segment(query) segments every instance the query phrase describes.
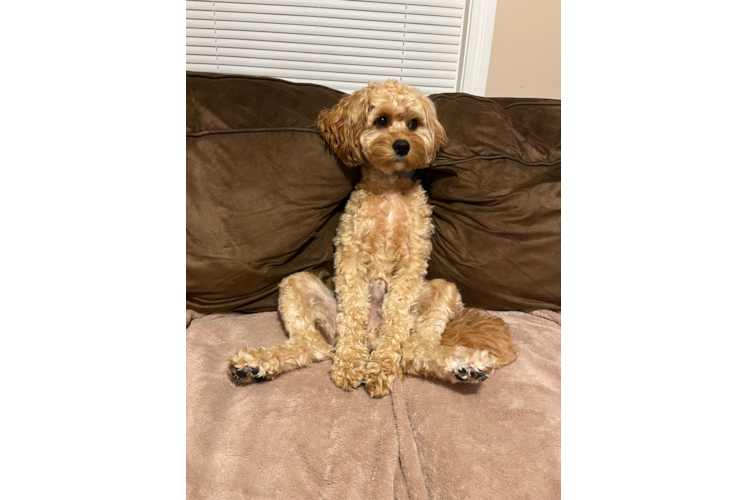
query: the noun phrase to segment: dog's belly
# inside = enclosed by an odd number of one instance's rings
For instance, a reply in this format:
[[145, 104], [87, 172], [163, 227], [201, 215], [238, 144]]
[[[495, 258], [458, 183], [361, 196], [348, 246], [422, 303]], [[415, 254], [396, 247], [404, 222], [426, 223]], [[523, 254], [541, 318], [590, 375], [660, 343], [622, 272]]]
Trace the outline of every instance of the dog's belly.
[[386, 194], [378, 197], [370, 202], [366, 210], [358, 213], [364, 223], [357, 226], [361, 229], [356, 236], [360, 244], [362, 263], [366, 268], [369, 285], [369, 309], [367, 329], [369, 347], [372, 348], [372, 343], [378, 336], [378, 327], [382, 319], [382, 306], [387, 292], [387, 288], [398, 269], [408, 264], [410, 259], [409, 207], [401, 194]]

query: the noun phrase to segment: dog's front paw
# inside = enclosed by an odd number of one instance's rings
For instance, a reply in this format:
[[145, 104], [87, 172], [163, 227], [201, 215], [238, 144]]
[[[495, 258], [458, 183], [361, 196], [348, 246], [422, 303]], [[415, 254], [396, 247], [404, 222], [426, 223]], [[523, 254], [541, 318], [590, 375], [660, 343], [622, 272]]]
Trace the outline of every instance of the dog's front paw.
[[361, 360], [357, 358], [350, 359], [336, 355], [329, 373], [336, 386], [346, 391], [352, 391], [360, 386], [364, 377], [364, 372], [365, 360]]
[[240, 351], [228, 359], [228, 372], [234, 381], [238, 383], [246, 384], [274, 379], [278, 374], [278, 362], [263, 349], [252, 349]]
[[495, 362], [492, 355], [484, 351], [488, 355], [474, 356], [472, 360], [464, 358], [460, 356], [453, 356], [452, 361], [451, 373], [454, 377], [453, 382], [462, 382], [475, 383], [482, 382], [488, 379], [494, 368]]
[[365, 386], [367, 391], [372, 398], [380, 398], [388, 395], [391, 393], [394, 380], [397, 374], [397, 370], [396, 366], [390, 366], [392, 363], [380, 363], [376, 361], [370, 361], [367, 367]]

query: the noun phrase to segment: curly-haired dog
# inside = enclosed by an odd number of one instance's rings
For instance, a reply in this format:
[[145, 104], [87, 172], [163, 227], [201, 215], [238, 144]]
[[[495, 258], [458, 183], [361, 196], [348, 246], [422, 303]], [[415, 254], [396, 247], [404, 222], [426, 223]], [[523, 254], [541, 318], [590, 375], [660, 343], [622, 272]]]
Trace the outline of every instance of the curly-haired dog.
[[316, 275], [305, 271], [288, 276], [280, 282], [279, 312], [290, 339], [278, 347], [241, 350], [228, 359], [229, 374], [241, 383], [273, 379], [280, 373], [333, 357], [330, 375], [337, 386], [349, 391], [364, 383], [372, 398], [389, 395], [395, 376], [403, 373], [434, 377], [453, 382], [477, 382], [486, 380], [493, 369], [514, 362], [518, 353], [504, 322], [482, 310], [464, 309], [459, 293], [454, 284], [441, 280], [424, 280], [431, 251], [431, 209], [419, 181], [408, 177], [410, 171], [430, 167], [439, 148], [448, 141], [432, 102], [417, 90], [392, 80], [370, 85], [343, 98], [332, 110], [319, 113], [318, 130], [336, 155], [349, 167], [361, 166], [361, 178], [344, 209], [334, 242], [334, 294]]

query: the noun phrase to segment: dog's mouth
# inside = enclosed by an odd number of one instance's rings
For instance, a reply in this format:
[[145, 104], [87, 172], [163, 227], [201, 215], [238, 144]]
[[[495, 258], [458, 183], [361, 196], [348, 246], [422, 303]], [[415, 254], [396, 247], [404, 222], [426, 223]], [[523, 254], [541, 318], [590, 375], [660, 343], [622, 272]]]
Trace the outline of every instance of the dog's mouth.
[[416, 168], [409, 164], [407, 156], [396, 155], [393, 161], [396, 169], [394, 173], [400, 177], [409, 179], [413, 178], [415, 174]]

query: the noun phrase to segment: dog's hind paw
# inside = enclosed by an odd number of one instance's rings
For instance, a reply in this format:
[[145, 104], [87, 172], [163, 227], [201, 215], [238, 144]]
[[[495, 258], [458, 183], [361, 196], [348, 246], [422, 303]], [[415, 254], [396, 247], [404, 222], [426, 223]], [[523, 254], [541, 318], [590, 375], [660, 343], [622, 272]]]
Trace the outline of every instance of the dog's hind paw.
[[243, 350], [228, 359], [228, 373], [236, 383], [245, 384], [275, 379], [278, 373], [273, 360], [263, 360], [261, 349], [253, 349], [251, 350]]
[[461, 357], [454, 357], [452, 365], [452, 374], [455, 379], [453, 382], [462, 382], [475, 383], [482, 382], [488, 379], [493, 369], [493, 363], [482, 361], [468, 361]]

